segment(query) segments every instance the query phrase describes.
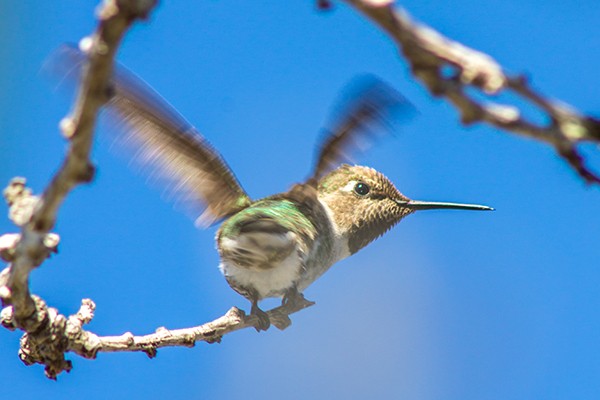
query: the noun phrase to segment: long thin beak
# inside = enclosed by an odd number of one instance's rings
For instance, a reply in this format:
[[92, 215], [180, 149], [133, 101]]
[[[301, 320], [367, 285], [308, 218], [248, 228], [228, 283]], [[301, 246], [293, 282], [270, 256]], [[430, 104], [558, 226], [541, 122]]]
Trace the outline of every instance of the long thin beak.
[[409, 200], [407, 201], [396, 201], [400, 206], [417, 210], [444, 209], [452, 209], [475, 210], [479, 210], [492, 211], [495, 209], [490, 207], [482, 205], [472, 204], [453, 203], [443, 202], [433, 202], [421, 201]]

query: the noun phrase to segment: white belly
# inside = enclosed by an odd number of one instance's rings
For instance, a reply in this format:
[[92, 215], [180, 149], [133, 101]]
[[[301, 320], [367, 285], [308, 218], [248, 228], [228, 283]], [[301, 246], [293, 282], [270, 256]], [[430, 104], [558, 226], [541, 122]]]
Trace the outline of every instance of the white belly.
[[273, 297], [280, 297], [284, 295], [286, 290], [292, 287], [299, 276], [302, 266], [298, 254], [294, 251], [276, 267], [268, 270], [260, 270], [238, 267], [230, 262], [223, 260], [219, 266], [222, 273], [229, 279], [233, 280], [242, 286], [252, 288], [257, 291], [260, 298]]

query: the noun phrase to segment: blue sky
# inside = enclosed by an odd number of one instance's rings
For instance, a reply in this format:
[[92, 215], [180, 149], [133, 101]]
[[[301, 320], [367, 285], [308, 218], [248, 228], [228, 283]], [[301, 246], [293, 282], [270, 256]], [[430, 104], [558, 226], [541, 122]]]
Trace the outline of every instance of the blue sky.
[[[317, 12], [312, 1], [230, 1], [199, 2], [163, 1], [147, 23], [137, 25], [124, 42], [118, 59], [146, 80], [184, 114], [223, 155], [253, 198], [279, 192], [305, 177], [311, 164], [316, 140], [340, 89], [356, 74], [374, 73], [392, 84], [414, 103], [421, 114], [358, 161], [384, 172], [409, 198], [472, 202], [495, 206], [495, 213], [432, 211], [412, 215], [381, 239], [332, 269], [304, 293], [318, 305], [293, 316], [294, 325], [285, 332], [248, 330], [228, 335], [219, 345], [198, 344], [194, 349], [162, 349], [154, 361], [141, 354], [101, 354], [94, 362], [70, 355], [75, 369], [55, 382], [45, 379], [41, 366], [25, 367], [17, 358], [19, 333], [0, 330], [0, 375], [5, 383], [2, 395], [104, 398], [110, 393], [113, 398], [284, 398], [523, 399], [599, 398], [600, 394], [600, 303], [599, 188], [586, 186], [547, 146], [481, 126], [464, 128], [457, 123], [454, 109], [432, 98], [412, 79], [385, 35], [341, 3], [330, 13]], [[127, 158], [110, 151], [110, 142], [100, 135], [93, 157], [99, 168], [96, 181], [75, 191], [61, 210], [56, 232], [62, 236], [60, 252], [32, 275], [32, 290], [67, 315], [76, 311], [82, 298], [91, 297], [97, 304], [96, 316], [89, 328], [99, 334], [148, 333], [163, 325], [175, 329], [199, 324], [220, 316], [233, 305], [248, 309], [248, 302], [230, 289], [218, 271], [213, 229], [197, 231], [191, 220], [161, 199], [161, 189], [145, 184], [146, 178], [128, 166]], [[530, 73], [536, 87], [587, 112], [598, 112], [599, 8], [596, 2], [531, 1], [409, 1], [402, 3], [414, 16], [453, 38], [492, 55], [510, 71]], [[42, 190], [61, 161], [65, 147], [56, 127], [70, 105], [38, 71], [50, 52], [64, 42], [76, 42], [94, 29], [93, 2], [0, 2], [4, 22], [0, 27], [0, 183], [3, 187], [12, 176], [25, 176], [36, 191]], [[7, 219], [0, 219], [0, 232], [15, 231]], [[598, 156], [591, 160], [600, 169]]]

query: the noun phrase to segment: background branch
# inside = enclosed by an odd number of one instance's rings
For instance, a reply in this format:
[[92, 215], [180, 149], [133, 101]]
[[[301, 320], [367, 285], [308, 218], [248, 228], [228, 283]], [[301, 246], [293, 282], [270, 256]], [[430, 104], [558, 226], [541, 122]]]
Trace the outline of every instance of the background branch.
[[[551, 100], [532, 89], [524, 76], [511, 76], [505, 73], [499, 64], [489, 56], [449, 39], [427, 26], [414, 22], [407, 12], [394, 6], [394, 0], [346, 0], [346, 2], [360, 11], [386, 32], [394, 40], [409, 63], [414, 76], [423, 82], [432, 95], [446, 98], [458, 109], [463, 124], [467, 125], [479, 122], [484, 122], [507, 131], [548, 143], [554, 148], [587, 183], [600, 183], [600, 177], [586, 166], [577, 146], [582, 142], [600, 143], [600, 119], [583, 115], [568, 105]], [[538, 124], [527, 118], [517, 106], [501, 104], [491, 97], [504, 92], [511, 92], [540, 110], [546, 117], [548, 123]], [[477, 100], [468, 89], [474, 89], [485, 101]]]

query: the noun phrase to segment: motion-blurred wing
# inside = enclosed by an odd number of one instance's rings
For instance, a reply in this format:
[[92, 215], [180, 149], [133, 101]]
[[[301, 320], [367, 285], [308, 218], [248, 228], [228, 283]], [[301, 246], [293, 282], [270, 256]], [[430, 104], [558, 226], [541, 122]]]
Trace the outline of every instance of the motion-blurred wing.
[[[119, 132], [116, 142], [136, 151], [135, 158], [143, 164], [152, 167], [152, 173], [156, 173], [169, 181], [171, 190], [176, 196], [177, 201], [182, 201], [202, 213], [196, 220], [196, 225], [207, 226], [248, 206], [251, 200], [239, 183], [229, 167], [216, 150], [202, 137], [198, 131], [165, 100], [146, 83], [122, 66], [117, 65], [113, 74], [111, 93], [111, 100], [107, 103], [105, 111], [113, 125]], [[64, 46], [52, 59], [53, 69], [59, 68], [63, 75], [68, 74], [75, 77], [71, 72], [78, 72], [86, 58], [85, 54], [74, 48]]]
[[[366, 151], [377, 137], [378, 128], [386, 127], [395, 113], [409, 114], [415, 112], [413, 105], [390, 86], [377, 78], [370, 76], [359, 78], [358, 89], [354, 91], [347, 103], [338, 114], [336, 121], [332, 124], [332, 128], [326, 130], [326, 135], [318, 149], [318, 154], [313, 172], [307, 182], [313, 185], [326, 174], [344, 162], [349, 162], [357, 155]], [[379, 129], [379, 131], [392, 131], [388, 125], [387, 129]]]

